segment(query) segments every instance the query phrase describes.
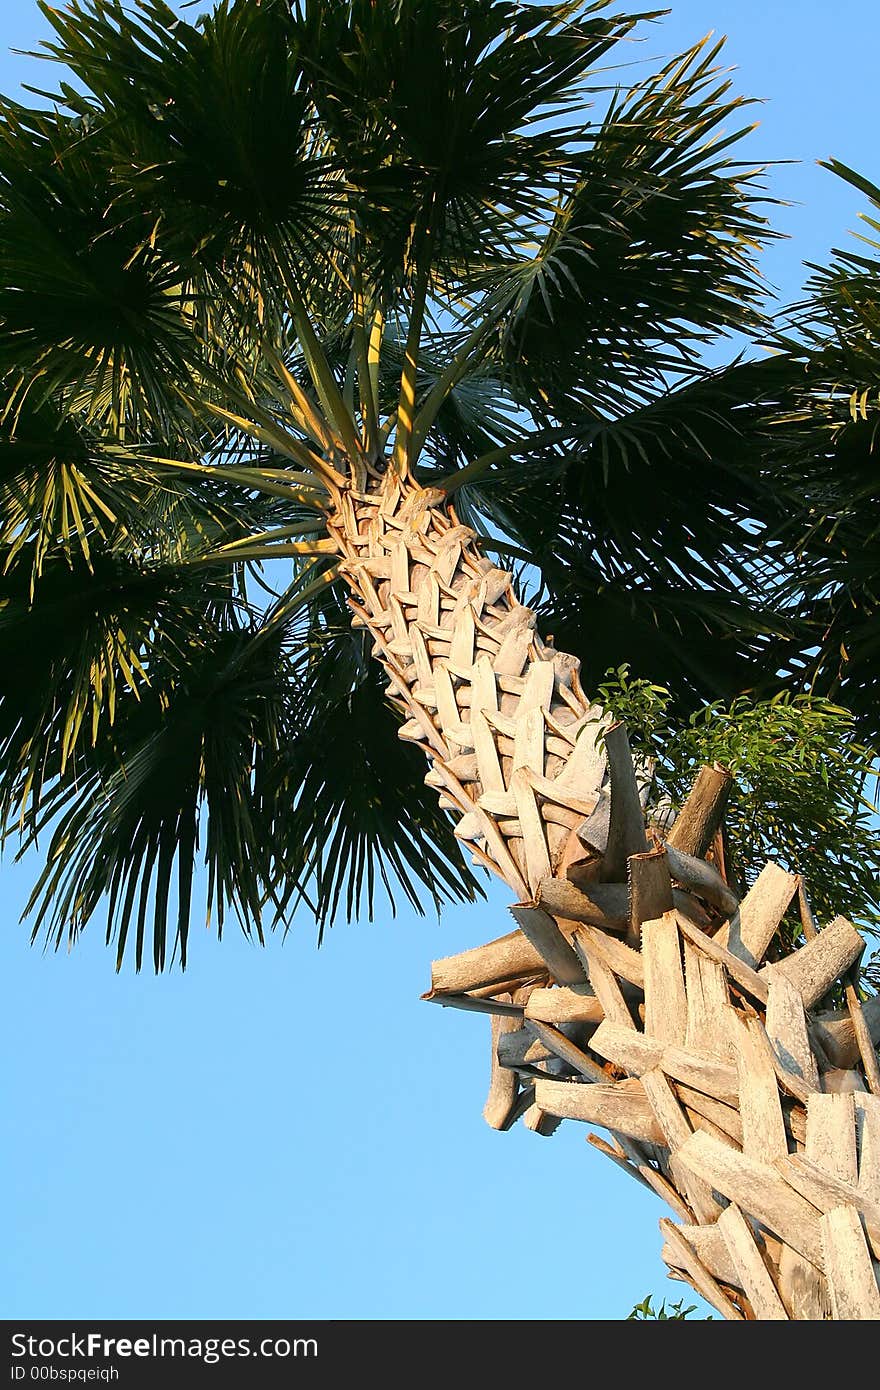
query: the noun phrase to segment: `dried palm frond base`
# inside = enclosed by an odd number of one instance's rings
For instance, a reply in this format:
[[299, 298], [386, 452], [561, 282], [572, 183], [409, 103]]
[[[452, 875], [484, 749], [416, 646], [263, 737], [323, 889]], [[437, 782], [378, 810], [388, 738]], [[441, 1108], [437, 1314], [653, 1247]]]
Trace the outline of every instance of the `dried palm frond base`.
[[[676, 907], [642, 923], [640, 950], [586, 923], [556, 918], [557, 927], [582, 970], [579, 982], [569, 970], [563, 979], [522, 931], [433, 965], [430, 1000], [492, 1014], [492, 1071], [485, 1118], [494, 1128], [507, 1129], [519, 1118], [536, 1132], [549, 1134], [563, 1118], [603, 1127], [609, 1138], [589, 1134], [590, 1142], [667, 1202], [681, 1224], [662, 1219], [663, 1256], [673, 1276], [686, 1280], [727, 1319], [880, 1318], [880, 1090], [874, 1041], [880, 1034], [880, 1008], [875, 998], [863, 1008], [846, 977], [865, 944], [851, 924], [841, 917], [789, 956], [761, 968], [763, 950], [799, 887], [798, 879], [769, 864], [731, 919], [712, 935]], [[840, 981], [848, 1008], [825, 1012], [814, 1008]]]
[[[432, 765], [426, 779], [458, 821], [456, 835], [517, 894], [514, 931], [486, 945], [433, 964], [430, 1000], [491, 1015], [493, 1072], [484, 1117], [499, 1130], [519, 1120], [543, 1135], [567, 1118], [603, 1128], [609, 1137], [590, 1141], [668, 1203], [680, 1224], [661, 1220], [667, 1265], [728, 1319], [880, 1319], [880, 1076], [875, 1045], [880, 1035], [880, 998], [861, 1003], [854, 981], [865, 940], [844, 917], [817, 931], [800, 878], [769, 863], [741, 902], [725, 880], [720, 828], [731, 777], [722, 767], [704, 767], [674, 824], [651, 823], [642, 809], [651, 770], [634, 763], [623, 726], [610, 725], [579, 687], [579, 662], [540, 640], [533, 614], [514, 597], [511, 575], [484, 559], [471, 529], [461, 526], [443, 494], [388, 478], [372, 493], [345, 492], [329, 528], [343, 559], [357, 624], [368, 629], [389, 679], [389, 697], [406, 717], [400, 735], [421, 746]], [[804, 944], [786, 956], [780, 946], [780, 923], [798, 910]]]

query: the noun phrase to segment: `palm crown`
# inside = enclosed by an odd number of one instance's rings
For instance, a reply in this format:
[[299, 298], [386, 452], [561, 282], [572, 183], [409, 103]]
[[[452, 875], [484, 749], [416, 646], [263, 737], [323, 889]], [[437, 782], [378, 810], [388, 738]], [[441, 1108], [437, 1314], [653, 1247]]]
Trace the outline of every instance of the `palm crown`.
[[2, 815], [29, 846], [45, 834], [48, 856], [31, 904], [53, 938], [75, 934], [108, 895], [108, 938], [163, 967], [172, 937], [185, 963], [195, 859], [203, 850], [218, 925], [229, 907], [257, 934], [266, 908], [283, 917], [301, 898], [323, 924], [371, 899], [376, 877], [418, 902], [479, 892], [413, 749], [398, 741], [363, 634], [351, 628], [328, 518], [345, 490], [363, 494], [390, 475], [457, 496], [459, 515], [500, 551], [540, 567], [556, 632], [591, 644], [595, 675], [639, 642], [681, 692], [714, 693], [756, 681], [755, 657], [793, 626], [756, 601], [754, 575], [776, 507], [743, 445], [775, 388], [774, 363], [705, 372], [699, 356], [714, 335], [755, 330], [763, 291], [753, 256], [769, 232], [755, 171], [734, 161], [743, 107], [705, 42], [646, 76], [631, 42], [643, 16], [615, 15], [606, 4], [522, 4], [501, 0], [226, 1], [192, 23], [157, 1], [76, 0], [61, 11], [42, 6], [56, 33], [47, 54], [64, 66], [52, 107], [3, 102], [0, 123], [0, 354], [5, 597], [0, 636], [10, 680], [0, 705]]

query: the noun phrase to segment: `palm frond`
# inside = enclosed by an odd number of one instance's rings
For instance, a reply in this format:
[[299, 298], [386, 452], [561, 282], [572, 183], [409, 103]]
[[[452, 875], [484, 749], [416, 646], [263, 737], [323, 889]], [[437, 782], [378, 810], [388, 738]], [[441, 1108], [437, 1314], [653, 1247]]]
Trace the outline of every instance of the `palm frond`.
[[[332, 280], [332, 250], [346, 224], [338, 173], [314, 127], [287, 5], [226, 0], [191, 23], [160, 0], [144, 0], [131, 10], [112, 0], [81, 0], [62, 11], [42, 6], [58, 38], [44, 47], [80, 81], [78, 91], [65, 82], [60, 93], [67, 107], [106, 139], [121, 215], [133, 217], [145, 244], [158, 247], [205, 291], [196, 308], [223, 320], [225, 330], [242, 342], [242, 331], [259, 323], [280, 292], [278, 257], [315, 295]], [[234, 295], [235, 311], [224, 317], [225, 292]]]
[[779, 484], [791, 508], [787, 539], [801, 554], [789, 585], [792, 598], [811, 614], [818, 635], [808, 664], [813, 688], [846, 703], [857, 716], [860, 733], [873, 740], [880, 738], [877, 622], [880, 611], [880, 526], [877, 521], [880, 413], [880, 187], [836, 160], [826, 166], [868, 196], [873, 210], [862, 219], [867, 231], [859, 236], [860, 248], [836, 249], [827, 266], [813, 266], [804, 301], [794, 307], [779, 332], [777, 347], [791, 362], [791, 387], [773, 430], [773, 457]]
[[671, 378], [694, 367], [705, 344], [720, 334], [754, 330], [759, 321], [755, 311], [765, 292], [756, 267], [756, 251], [775, 235], [764, 217], [760, 171], [732, 159], [730, 151], [750, 127], [742, 125], [743, 98], [732, 95], [729, 75], [715, 63], [722, 47], [703, 41], [650, 77], [615, 95], [598, 130], [584, 133], [575, 186], [563, 199], [544, 242], [495, 293], [509, 297], [510, 307], [502, 338], [503, 359], [522, 396], [534, 407], [549, 415], [564, 414], [573, 399], [583, 406], [599, 397], [623, 404], [661, 389]]
[[25, 835], [25, 849], [47, 834], [46, 864], [28, 904], [36, 925], [55, 944], [76, 937], [106, 898], [108, 903], [107, 941], [115, 940], [118, 966], [132, 944], [136, 968], [141, 968], [150, 940], [154, 967], [161, 970], [175, 950], [185, 967], [199, 850], [207, 867], [206, 906], [220, 932], [231, 909], [247, 934], [262, 938], [263, 920], [281, 921], [302, 900], [311, 908], [322, 932], [340, 913], [373, 912], [381, 883], [393, 907], [395, 886], [421, 911], [425, 889], [434, 903], [473, 897], [480, 889], [462, 862], [460, 847], [425, 783], [419, 757], [399, 742], [375, 673], [351, 629], [326, 630], [327, 619], [344, 611], [325, 595], [318, 606], [302, 584], [262, 620], [205, 621], [163, 666], [156, 660], [137, 702], [127, 701], [111, 730], [78, 758], [76, 776], [55, 777]]
[[56, 779], [76, 781], [81, 757], [101, 741], [112, 743], [121, 708], [141, 701], [154, 679], [167, 666], [185, 665], [207, 622], [225, 622], [239, 603], [228, 569], [195, 580], [174, 566], [139, 562], [125, 553], [93, 549], [88, 562], [81, 554], [52, 553], [43, 557], [40, 579], [34, 587], [30, 566], [18, 564], [3, 580], [0, 608], [0, 651], [6, 676], [0, 706], [3, 780], [1, 797], [3, 822], [38, 817], [43, 798]]
[[642, 18], [607, 14], [607, 0], [585, 7], [568, 4], [517, 4], [502, 0], [400, 0], [392, 5], [353, 0], [330, 6], [315, 0], [295, 0], [296, 36], [308, 88], [344, 172], [371, 284], [388, 297], [428, 258], [432, 279], [439, 285], [513, 245], [523, 225], [545, 220], [561, 175], [570, 163], [558, 116], [579, 95], [604, 55]]
[[6, 101], [0, 103], [0, 377], [5, 378], [13, 412], [27, 396], [36, 408], [51, 395], [118, 433], [145, 416], [170, 434], [180, 411], [175, 389], [191, 376], [199, 352], [188, 322], [193, 299], [176, 266], [168, 263], [147, 241], [145, 224], [108, 217], [116, 191], [98, 131], [90, 133], [81, 122], [46, 112], [28, 112]]
[[774, 683], [781, 669], [815, 640], [816, 631], [786, 596], [792, 550], [776, 534], [790, 514], [768, 464], [773, 433], [767, 423], [792, 372], [788, 362], [773, 359], [713, 372], [615, 416], [571, 410], [555, 445], [530, 444], [528, 434], [510, 448], [507, 462], [466, 489], [477, 520], [482, 513], [531, 558], [545, 580], [544, 621], [565, 649], [589, 651], [596, 676], [627, 661], [650, 679], [661, 680], [687, 702]]
[[[472, 901], [483, 892], [466, 865], [452, 826], [424, 781], [423, 757], [397, 737], [397, 720], [388, 708], [379, 670], [370, 659], [361, 634], [352, 631], [337, 597], [327, 592], [311, 623], [302, 656], [297, 727], [279, 762], [279, 775], [292, 792], [285, 829], [293, 852], [302, 853], [307, 870], [308, 895], [321, 932], [340, 915], [350, 920], [372, 910], [380, 883], [394, 911], [396, 886], [414, 910], [423, 913], [425, 891], [438, 912], [442, 902]], [[289, 875], [279, 890], [286, 905], [300, 891], [296, 878]]]
[[[204, 804], [204, 849], [208, 872], [207, 903], [214, 908], [221, 931], [226, 909], [232, 904], [246, 930], [259, 933], [272, 853], [271, 813], [262, 803], [259, 790], [261, 764], [277, 748], [285, 718], [286, 692], [279, 681], [278, 642], [250, 643], [247, 629], [210, 633], [191, 646], [177, 680], [155, 683], [117, 725], [112, 745], [106, 740], [94, 753], [91, 770], [76, 784], [58, 781], [43, 810], [42, 824], [52, 829], [45, 865], [27, 908], [36, 911], [34, 933], [44, 927], [55, 944], [76, 938], [105, 896], [109, 898], [107, 937], [116, 941], [117, 965], [121, 965], [133, 928], [135, 968], [142, 965], [149, 930], [154, 968], [162, 970], [172, 946], [185, 966], [201, 808]], [[172, 896], [177, 898], [176, 927], [169, 943]]]

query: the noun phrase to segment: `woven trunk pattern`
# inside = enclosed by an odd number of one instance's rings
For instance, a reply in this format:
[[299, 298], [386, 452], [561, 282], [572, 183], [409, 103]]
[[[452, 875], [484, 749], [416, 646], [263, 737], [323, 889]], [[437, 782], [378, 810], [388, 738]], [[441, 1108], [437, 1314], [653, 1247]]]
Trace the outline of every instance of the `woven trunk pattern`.
[[[368, 629], [403, 723], [399, 734], [421, 746], [430, 764], [426, 779], [457, 821], [455, 834], [515, 893], [514, 930], [481, 947], [433, 964], [429, 1000], [488, 1013], [492, 1027], [491, 1077], [485, 1117], [498, 1130], [521, 1120], [542, 1135], [567, 1119], [602, 1128], [589, 1141], [665, 1201], [679, 1221], [661, 1219], [666, 1264], [728, 1319], [880, 1319], [880, 1077], [875, 1046], [880, 1035], [880, 999], [861, 1001], [853, 980], [865, 939], [844, 917], [818, 929], [799, 878], [769, 863], [740, 903], [725, 880], [719, 830], [728, 780], [722, 768], [705, 768], [674, 823], [647, 820], [643, 808], [651, 770], [633, 762], [623, 726], [609, 724], [580, 688], [578, 662], [540, 639], [532, 612], [517, 601], [511, 575], [483, 557], [473, 531], [460, 524], [442, 492], [388, 480], [373, 494], [344, 493], [328, 527], [339, 548], [356, 624]], [[786, 955], [777, 934], [785, 913], [799, 912], [805, 945]]]

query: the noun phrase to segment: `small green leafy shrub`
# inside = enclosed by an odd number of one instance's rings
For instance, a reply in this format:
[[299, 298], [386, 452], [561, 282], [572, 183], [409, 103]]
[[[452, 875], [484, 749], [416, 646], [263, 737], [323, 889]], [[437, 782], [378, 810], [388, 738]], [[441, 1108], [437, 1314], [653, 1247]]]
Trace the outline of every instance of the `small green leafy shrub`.
[[607, 674], [596, 695], [600, 703], [615, 718], [626, 724], [633, 749], [656, 762], [649, 809], [665, 806], [681, 807], [701, 764], [719, 762], [731, 770], [735, 780], [725, 818], [728, 877], [743, 892], [769, 858], [804, 876], [814, 913], [825, 924], [840, 912], [872, 931], [880, 921], [880, 832], [871, 795], [877, 788], [876, 754], [856, 739], [852, 714], [825, 699], [783, 693], [763, 702], [740, 696], [727, 706], [719, 702], [696, 711], [684, 725], [671, 716], [671, 694], [662, 687], [631, 677], [626, 665]]
[[[625, 1320], [685, 1320], [696, 1314], [696, 1305], [690, 1305], [684, 1308], [684, 1300], [671, 1304], [668, 1307], [664, 1299], [656, 1310], [652, 1301], [652, 1296], [648, 1295], [641, 1303], [636, 1305]], [[714, 1320], [710, 1314], [705, 1320]]]

